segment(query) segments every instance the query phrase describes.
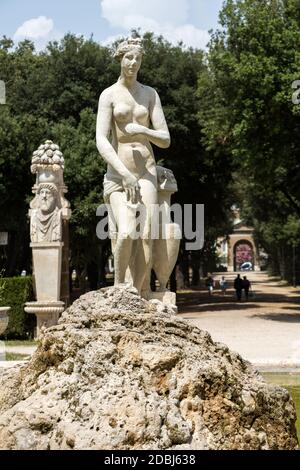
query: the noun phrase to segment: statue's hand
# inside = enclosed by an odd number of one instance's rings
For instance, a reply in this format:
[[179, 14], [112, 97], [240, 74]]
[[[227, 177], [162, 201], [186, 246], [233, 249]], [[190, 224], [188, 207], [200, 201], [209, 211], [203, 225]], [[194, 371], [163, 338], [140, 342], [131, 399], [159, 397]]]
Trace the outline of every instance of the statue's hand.
[[140, 197], [140, 187], [137, 178], [136, 178], [130, 173], [127, 174], [127, 175], [123, 177], [123, 181], [122, 179], [124, 189], [126, 194], [127, 200], [133, 204], [135, 204], [139, 201]]
[[141, 125], [134, 123], [130, 123], [125, 126], [125, 132], [130, 135], [144, 134], [145, 132], [145, 127]]

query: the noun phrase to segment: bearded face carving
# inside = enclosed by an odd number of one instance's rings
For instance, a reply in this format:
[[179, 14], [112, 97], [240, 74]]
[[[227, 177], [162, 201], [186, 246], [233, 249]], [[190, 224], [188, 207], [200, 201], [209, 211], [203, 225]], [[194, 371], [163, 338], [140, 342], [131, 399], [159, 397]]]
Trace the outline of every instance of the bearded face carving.
[[46, 242], [58, 242], [62, 241], [62, 212], [60, 207], [59, 209], [59, 202], [58, 191], [56, 185], [49, 183], [41, 183], [38, 188], [37, 193], [37, 209], [32, 210], [31, 223], [31, 240], [33, 243]]
[[47, 187], [42, 187], [39, 192], [38, 194], [39, 200], [39, 205], [41, 212], [45, 213], [51, 213], [54, 211], [56, 203], [55, 191], [50, 189]]

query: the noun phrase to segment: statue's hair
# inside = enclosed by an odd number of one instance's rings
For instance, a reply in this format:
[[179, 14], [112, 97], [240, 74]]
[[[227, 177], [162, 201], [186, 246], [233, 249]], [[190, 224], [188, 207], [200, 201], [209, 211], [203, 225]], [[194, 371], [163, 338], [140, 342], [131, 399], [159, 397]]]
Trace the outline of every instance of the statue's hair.
[[37, 193], [39, 194], [42, 189], [48, 189], [53, 192], [56, 194], [54, 195], [58, 195], [58, 190], [57, 186], [53, 183], [49, 183], [45, 182], [44, 183], [40, 183], [38, 187]]
[[138, 50], [143, 56], [145, 53], [142, 42], [142, 38], [128, 38], [128, 39], [122, 42], [118, 45], [117, 49], [114, 54], [115, 55], [113, 56], [119, 60], [121, 60], [124, 55], [128, 52], [134, 49]]

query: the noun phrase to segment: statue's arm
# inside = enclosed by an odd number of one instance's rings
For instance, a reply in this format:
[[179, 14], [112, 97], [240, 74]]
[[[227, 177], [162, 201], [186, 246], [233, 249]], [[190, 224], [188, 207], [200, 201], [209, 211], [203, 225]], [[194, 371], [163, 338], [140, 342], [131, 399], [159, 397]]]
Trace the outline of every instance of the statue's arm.
[[112, 107], [111, 94], [109, 88], [101, 94], [99, 101], [96, 130], [96, 137], [97, 147], [100, 154], [105, 161], [119, 174], [122, 179], [127, 179], [131, 177], [131, 174], [119, 158], [116, 152], [110, 142], [108, 138], [111, 130], [112, 114]]
[[137, 124], [128, 124], [125, 129], [127, 133], [132, 135], [137, 134], [141, 134], [146, 136], [150, 142], [161, 148], [168, 148], [171, 142], [170, 135], [164, 114], [159, 96], [155, 90], [151, 89], [151, 93], [150, 116], [152, 124], [153, 129]]

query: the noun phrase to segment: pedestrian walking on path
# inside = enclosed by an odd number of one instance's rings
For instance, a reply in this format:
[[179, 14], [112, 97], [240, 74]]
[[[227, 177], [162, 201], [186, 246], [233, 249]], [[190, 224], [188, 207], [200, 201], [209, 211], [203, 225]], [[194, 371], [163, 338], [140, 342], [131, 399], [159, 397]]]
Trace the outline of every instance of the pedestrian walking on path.
[[237, 300], [240, 301], [242, 300], [243, 281], [241, 278], [240, 274], [238, 274], [237, 277], [234, 282], [234, 288], [236, 291]]
[[249, 280], [248, 280], [246, 276], [245, 275], [242, 282], [243, 284], [243, 289], [245, 292], [245, 298], [247, 302], [249, 298], [249, 291], [251, 288], [251, 284]]
[[212, 276], [210, 275], [208, 275], [208, 278], [206, 280], [206, 286], [208, 290], [209, 296], [211, 296], [213, 292], [215, 286], [215, 282]]
[[225, 276], [222, 276], [222, 279], [220, 281], [220, 288], [223, 295], [224, 296], [226, 296], [226, 292], [228, 288], [228, 284], [225, 278]]

